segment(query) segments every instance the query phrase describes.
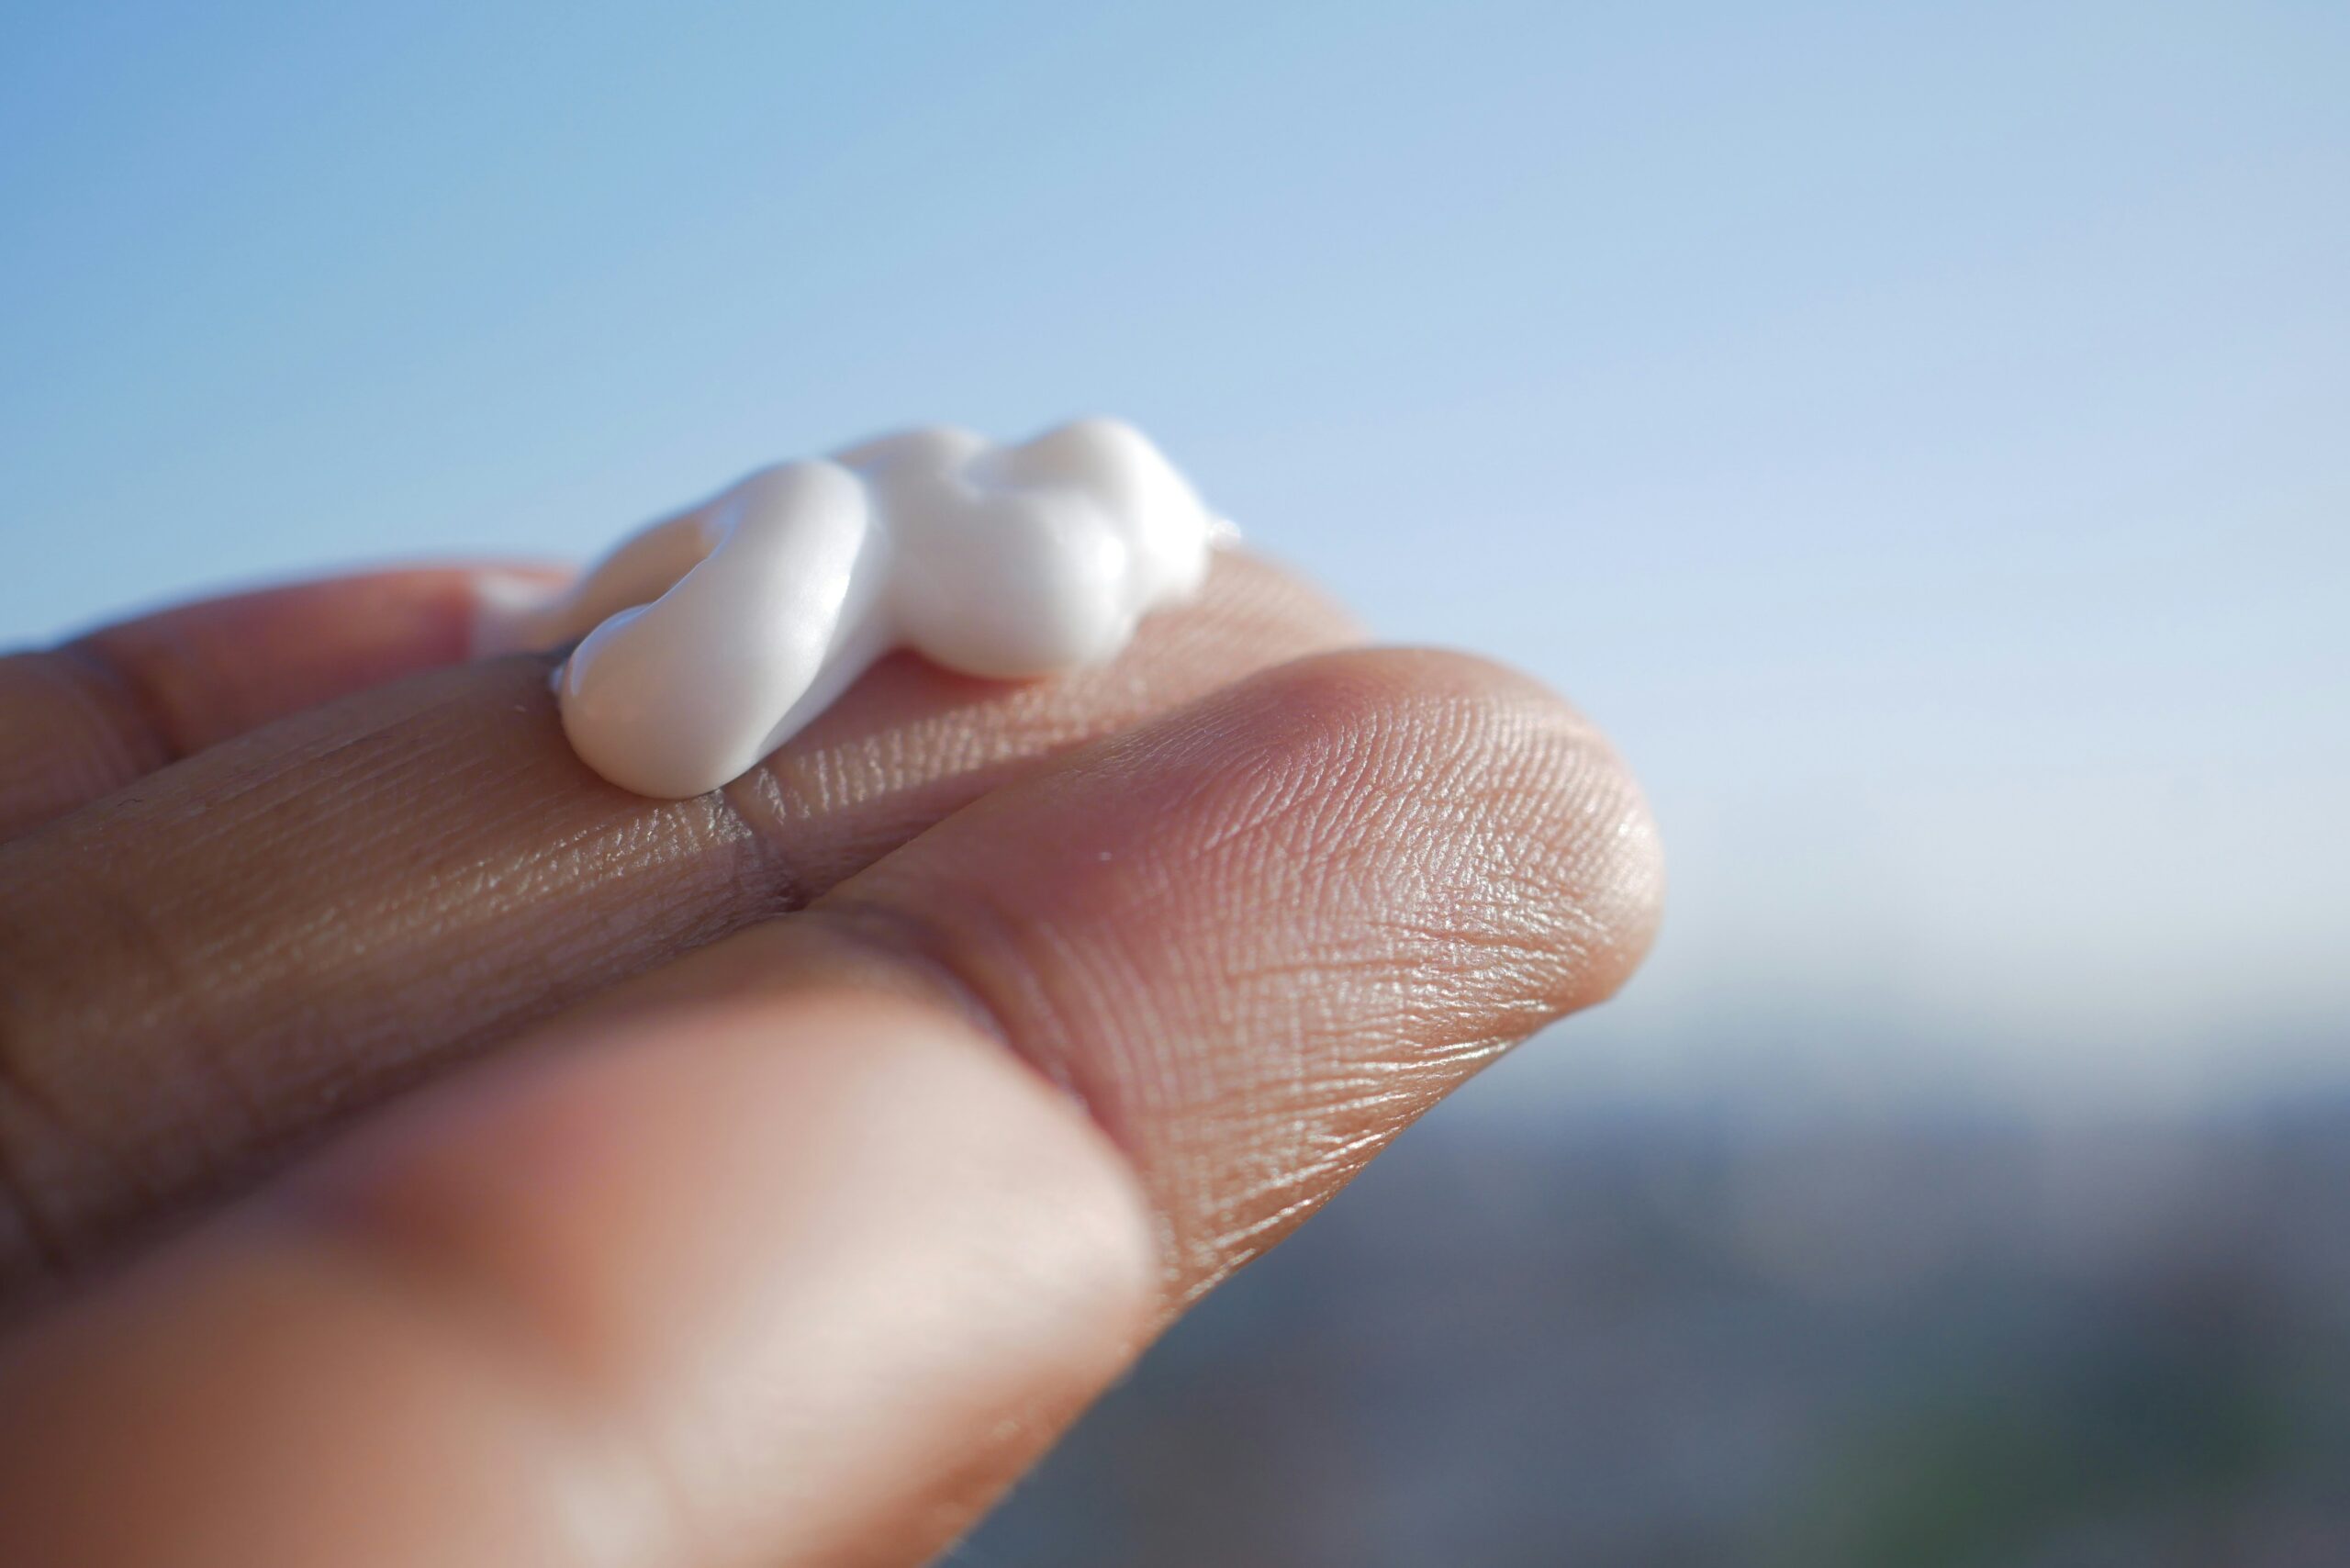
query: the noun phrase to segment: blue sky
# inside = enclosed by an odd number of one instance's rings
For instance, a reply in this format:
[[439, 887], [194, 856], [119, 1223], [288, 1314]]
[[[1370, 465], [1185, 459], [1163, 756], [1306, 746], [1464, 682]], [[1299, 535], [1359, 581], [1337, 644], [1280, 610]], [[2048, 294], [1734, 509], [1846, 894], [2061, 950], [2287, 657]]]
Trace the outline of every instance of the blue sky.
[[2350, 966], [2350, 8], [2141, 4], [1501, 6], [12, 6], [0, 14], [0, 634], [20, 642], [187, 590], [350, 562], [484, 550], [576, 554], [752, 465], [894, 424], [942, 418], [1012, 434], [1079, 410], [1116, 411], [1150, 429], [1257, 542], [1337, 585], [1390, 636], [1482, 647], [1544, 674], [1605, 722], [1651, 783], [1673, 857], [1676, 904], [1652, 973], [1527, 1084], [2023, 1084], [2046, 1092], [2190, 1093], [2344, 1075]]

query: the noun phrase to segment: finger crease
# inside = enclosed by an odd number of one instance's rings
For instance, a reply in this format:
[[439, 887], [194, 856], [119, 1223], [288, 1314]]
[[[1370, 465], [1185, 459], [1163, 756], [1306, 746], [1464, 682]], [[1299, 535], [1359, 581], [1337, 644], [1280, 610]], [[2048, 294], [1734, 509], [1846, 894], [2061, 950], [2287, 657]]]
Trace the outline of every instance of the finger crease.
[[85, 638], [53, 649], [54, 655], [76, 670], [86, 686], [96, 688], [118, 739], [141, 758], [145, 769], [151, 771], [181, 760], [192, 749], [170, 703], [158, 687], [132, 663], [117, 657], [96, 641]]

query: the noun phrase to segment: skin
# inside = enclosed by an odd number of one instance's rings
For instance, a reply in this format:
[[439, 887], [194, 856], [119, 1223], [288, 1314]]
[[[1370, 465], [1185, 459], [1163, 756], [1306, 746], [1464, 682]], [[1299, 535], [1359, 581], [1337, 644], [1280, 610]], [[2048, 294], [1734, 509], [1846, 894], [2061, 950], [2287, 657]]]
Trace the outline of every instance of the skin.
[[1617, 988], [1651, 939], [1662, 885], [1652, 828], [1628, 776], [1585, 722], [1523, 677], [1458, 655], [1364, 648], [1346, 615], [1273, 567], [1227, 554], [1198, 603], [1154, 618], [1115, 665], [1046, 682], [999, 686], [892, 657], [754, 774], [709, 797], [651, 802], [604, 785], [563, 745], [540, 656], [460, 663], [484, 575], [464, 569], [339, 579], [171, 610], [0, 664], [0, 1560], [84, 1564], [920, 1564], [947, 1546], [1187, 1305], [1309, 1216], [1418, 1114], [1516, 1040]]

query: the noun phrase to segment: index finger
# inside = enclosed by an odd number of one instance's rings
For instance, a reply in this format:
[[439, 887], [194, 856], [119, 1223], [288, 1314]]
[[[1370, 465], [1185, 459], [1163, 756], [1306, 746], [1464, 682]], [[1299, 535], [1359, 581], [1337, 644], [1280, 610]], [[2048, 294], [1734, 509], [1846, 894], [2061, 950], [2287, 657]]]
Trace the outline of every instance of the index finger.
[[294, 1141], [609, 984], [813, 898], [965, 803], [1061, 752], [1289, 657], [1353, 640], [1352, 622], [1318, 594], [1263, 561], [1225, 553], [1200, 600], [1152, 618], [1118, 661], [1033, 684], [975, 681], [902, 655], [884, 662], [775, 756], [726, 790], [683, 801], [654, 801], [613, 789], [577, 762], [557, 725], [544, 657], [517, 656], [429, 673], [307, 711], [166, 769], [141, 785], [0, 847], [0, 1294], [30, 1273], [62, 1271], [147, 1215], [252, 1173]]
[[309, 1173], [0, 1355], [0, 1536], [35, 1561], [203, 1562], [631, 1562], [642, 1568], [909, 1566], [930, 1559], [1117, 1370], [1154, 1326], [1310, 1215], [1419, 1114], [1521, 1036], [1614, 990], [1646, 947], [1660, 890], [1651, 826], [1629, 778], [1586, 724], [1529, 683], [1461, 658], [1385, 651], [1290, 664], [1070, 757], [959, 812], [809, 908], [705, 949], [545, 1032], [532, 1050], [394, 1111]]

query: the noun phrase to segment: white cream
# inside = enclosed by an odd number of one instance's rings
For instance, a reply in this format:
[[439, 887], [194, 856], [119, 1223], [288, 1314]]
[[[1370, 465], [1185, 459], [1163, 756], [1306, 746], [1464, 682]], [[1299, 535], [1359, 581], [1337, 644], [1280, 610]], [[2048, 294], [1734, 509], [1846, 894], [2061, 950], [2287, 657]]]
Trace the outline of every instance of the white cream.
[[702, 505], [652, 524], [621, 544], [559, 600], [494, 628], [485, 640], [500, 650], [553, 648], [582, 637], [556, 680], [563, 725], [579, 757], [612, 783], [648, 796], [680, 799], [716, 788], [747, 770], [808, 722], [886, 651], [908, 645], [946, 667], [986, 678], [1030, 678], [1110, 658], [1125, 647], [1144, 613], [1193, 595], [1205, 576], [1212, 542], [1229, 528], [1207, 512], [1188, 483], [1145, 436], [1122, 422], [1096, 418], [1061, 426], [1018, 445], [997, 445], [965, 431], [937, 426], [884, 437], [821, 458], [763, 468]]

